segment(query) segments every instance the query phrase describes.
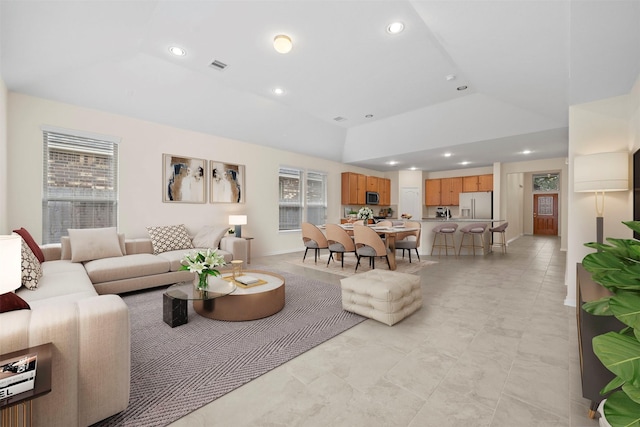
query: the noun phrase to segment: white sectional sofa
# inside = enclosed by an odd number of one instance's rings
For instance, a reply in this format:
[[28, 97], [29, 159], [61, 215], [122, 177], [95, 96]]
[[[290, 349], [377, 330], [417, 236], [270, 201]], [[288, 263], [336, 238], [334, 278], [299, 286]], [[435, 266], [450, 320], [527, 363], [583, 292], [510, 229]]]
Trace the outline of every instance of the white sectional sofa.
[[[179, 270], [181, 257], [192, 249], [173, 250], [155, 254], [152, 240], [147, 238], [127, 239], [120, 235], [120, 242], [124, 244], [126, 255], [93, 259], [82, 262], [73, 262], [72, 257], [78, 255], [69, 238], [62, 239], [62, 244], [41, 246], [45, 261], [40, 264], [42, 274], [35, 289], [20, 288], [15, 293], [27, 303], [31, 308], [0, 313], [0, 354], [53, 342], [52, 367], [52, 392], [33, 400], [33, 420], [35, 426], [87, 426], [124, 410], [128, 406], [130, 383], [130, 329], [128, 308], [122, 299], [115, 294], [165, 285], [193, 279], [193, 273]], [[244, 239], [224, 236], [220, 239], [219, 250], [228, 259], [247, 259], [247, 243]]]

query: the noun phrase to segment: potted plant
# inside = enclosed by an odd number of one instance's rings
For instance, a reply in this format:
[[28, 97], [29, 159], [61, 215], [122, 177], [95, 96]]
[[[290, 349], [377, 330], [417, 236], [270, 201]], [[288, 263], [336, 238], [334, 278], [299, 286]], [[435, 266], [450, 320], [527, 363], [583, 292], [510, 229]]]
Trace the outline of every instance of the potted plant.
[[[614, 316], [626, 326], [623, 330], [610, 332], [594, 337], [592, 343], [593, 351], [604, 366], [617, 376], [600, 391], [603, 396], [610, 393], [603, 406], [604, 418], [612, 427], [625, 426], [640, 426], [640, 241], [633, 239], [621, 239], [607, 238], [607, 243], [587, 243], [586, 246], [599, 250], [585, 256], [582, 262], [585, 269], [591, 273], [593, 280], [611, 291], [612, 295], [595, 301], [585, 303], [582, 308], [593, 315]], [[633, 231], [640, 232], [640, 222], [636, 221], [622, 222]]]

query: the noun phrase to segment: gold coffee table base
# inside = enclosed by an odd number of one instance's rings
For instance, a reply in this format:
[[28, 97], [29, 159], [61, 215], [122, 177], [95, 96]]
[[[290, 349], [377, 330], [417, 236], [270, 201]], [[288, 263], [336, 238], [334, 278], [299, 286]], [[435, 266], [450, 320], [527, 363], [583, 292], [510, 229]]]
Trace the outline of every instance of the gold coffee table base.
[[270, 316], [282, 310], [285, 304], [285, 282], [283, 277], [270, 272], [258, 271], [245, 271], [245, 273], [267, 281], [267, 284], [244, 289], [239, 287], [231, 294], [211, 300], [193, 301], [193, 307], [196, 313], [202, 316], [216, 320], [231, 321], [243, 321], [254, 320]]

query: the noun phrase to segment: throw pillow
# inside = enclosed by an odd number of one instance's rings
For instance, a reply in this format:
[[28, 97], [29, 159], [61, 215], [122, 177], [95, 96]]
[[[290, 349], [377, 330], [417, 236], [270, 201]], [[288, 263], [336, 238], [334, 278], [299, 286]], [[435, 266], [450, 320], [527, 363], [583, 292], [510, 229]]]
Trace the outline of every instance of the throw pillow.
[[214, 249], [218, 248], [221, 240], [228, 232], [229, 228], [228, 226], [205, 226], [201, 229], [200, 229], [193, 239], [193, 246], [197, 248], [210, 248]]
[[22, 285], [31, 290], [35, 290], [38, 286], [38, 282], [42, 275], [42, 268], [40, 263], [23, 239], [22, 241], [21, 255], [22, 259]]
[[184, 224], [179, 225], [150, 227], [146, 227], [151, 239], [154, 253], [157, 254], [174, 250], [189, 249], [193, 249], [194, 247]]
[[123, 256], [117, 231], [115, 227], [108, 227], [106, 228], [80, 229], [68, 229], [71, 249], [71, 262], [80, 262], [98, 259]]
[[44, 254], [39, 246], [35, 241], [31, 235], [24, 227], [12, 231], [19, 235], [20, 235], [32, 251], [37, 258], [40, 263], [44, 262], [45, 260]]
[[11, 311], [25, 309], [30, 309], [30, 307], [26, 301], [25, 301], [13, 292], [9, 292], [4, 294], [0, 295], [0, 313], [10, 312]]

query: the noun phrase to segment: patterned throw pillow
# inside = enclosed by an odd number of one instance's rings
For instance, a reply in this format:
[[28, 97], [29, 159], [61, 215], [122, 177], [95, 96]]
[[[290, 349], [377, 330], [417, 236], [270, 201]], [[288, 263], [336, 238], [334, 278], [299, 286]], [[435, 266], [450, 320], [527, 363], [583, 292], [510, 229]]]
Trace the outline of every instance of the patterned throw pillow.
[[22, 263], [22, 285], [31, 290], [35, 290], [38, 286], [38, 282], [42, 275], [42, 268], [40, 263], [32, 251], [25, 242], [23, 238], [21, 242], [22, 247], [21, 251]]
[[157, 254], [173, 250], [190, 249], [194, 248], [185, 226], [181, 224], [182, 225], [150, 227], [146, 227], [152, 242], [154, 254]]

